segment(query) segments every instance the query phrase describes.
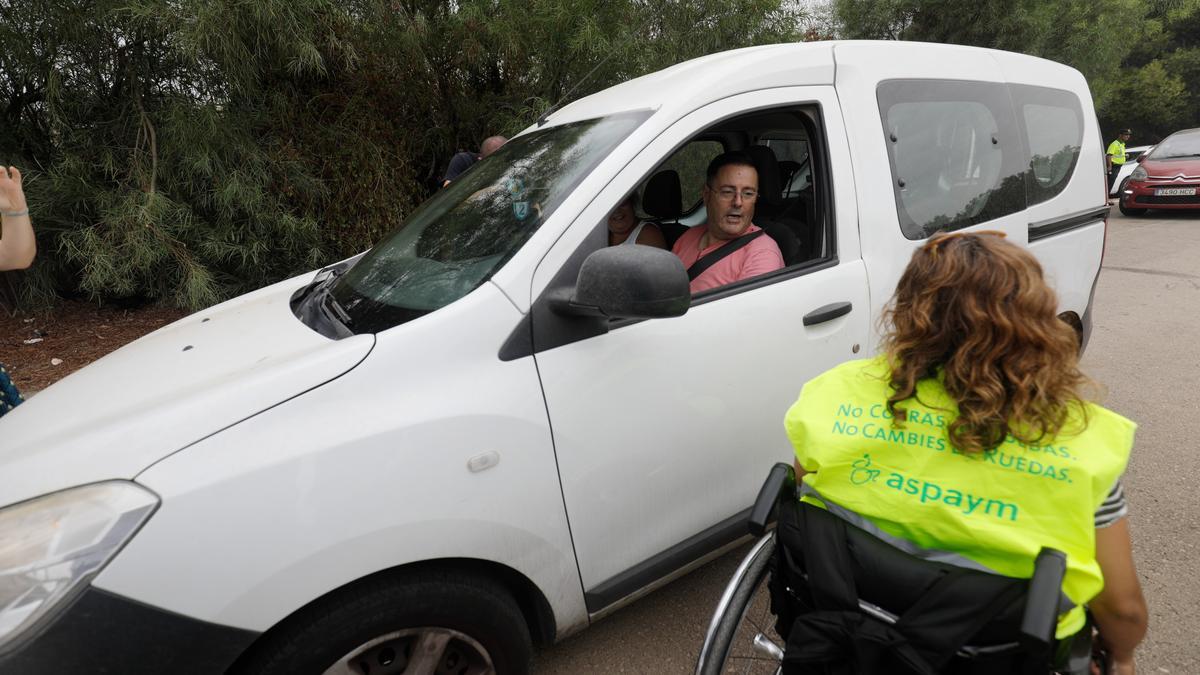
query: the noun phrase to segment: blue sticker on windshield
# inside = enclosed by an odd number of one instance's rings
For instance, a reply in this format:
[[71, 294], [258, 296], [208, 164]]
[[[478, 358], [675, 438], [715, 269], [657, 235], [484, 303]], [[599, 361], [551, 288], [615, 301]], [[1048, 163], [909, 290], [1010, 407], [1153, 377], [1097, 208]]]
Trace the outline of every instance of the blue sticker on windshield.
[[512, 203], [512, 208], [514, 216], [518, 221], [524, 221], [530, 215], [530, 203], [525, 199], [526, 193], [526, 189], [523, 181], [518, 178], [511, 178], [507, 181], [506, 188]]
[[530, 209], [529, 208], [529, 203], [525, 201], [512, 202], [512, 207], [514, 216], [517, 220], [522, 221], [528, 217]]

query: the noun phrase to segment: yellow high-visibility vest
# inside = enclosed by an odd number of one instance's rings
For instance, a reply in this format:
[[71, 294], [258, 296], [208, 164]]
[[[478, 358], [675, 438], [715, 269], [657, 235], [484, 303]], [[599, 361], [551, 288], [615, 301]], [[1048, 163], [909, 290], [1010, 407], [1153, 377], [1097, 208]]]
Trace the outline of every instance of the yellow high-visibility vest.
[[1094, 514], [1125, 469], [1132, 446], [1136, 423], [1090, 402], [1074, 410], [1059, 436], [1030, 447], [1009, 437], [996, 450], [968, 455], [952, 448], [945, 427], [957, 416], [957, 406], [937, 378], [919, 382], [916, 397], [899, 405], [907, 412], [903, 425], [895, 424], [885, 404], [891, 392], [887, 361], [881, 356], [842, 364], [808, 382], [786, 416], [784, 425], [804, 471], [801, 499], [853, 518], [854, 513], [879, 534], [932, 551], [952, 552], [966, 564], [1011, 577], [1032, 577], [1034, 560], [1042, 547], [1052, 547], [1068, 555], [1063, 591], [1075, 606], [1059, 618], [1057, 632], [1060, 639], [1076, 633], [1086, 622], [1082, 606], [1103, 589], [1103, 576], [1095, 557]]
[[1111, 164], [1118, 165], [1126, 163], [1126, 147], [1125, 143], [1119, 140], [1115, 140], [1107, 147], [1107, 154], [1111, 156]]

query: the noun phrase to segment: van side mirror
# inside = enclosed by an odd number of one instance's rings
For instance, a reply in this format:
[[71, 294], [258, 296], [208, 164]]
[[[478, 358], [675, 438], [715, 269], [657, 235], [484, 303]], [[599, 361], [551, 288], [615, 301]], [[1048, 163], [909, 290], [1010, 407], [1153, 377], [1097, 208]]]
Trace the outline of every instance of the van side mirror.
[[690, 306], [691, 296], [687, 273], [680, 260], [672, 253], [655, 247], [639, 245], [619, 245], [598, 250], [589, 255], [583, 262], [574, 288], [565, 290], [553, 302], [554, 310], [567, 315], [641, 319], [676, 317], [685, 314]]

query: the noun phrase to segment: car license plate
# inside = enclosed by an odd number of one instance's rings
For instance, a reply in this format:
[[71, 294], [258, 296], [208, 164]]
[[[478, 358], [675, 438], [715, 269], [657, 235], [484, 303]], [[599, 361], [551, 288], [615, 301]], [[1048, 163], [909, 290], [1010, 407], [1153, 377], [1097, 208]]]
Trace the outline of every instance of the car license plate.
[[1197, 187], [1179, 187], [1177, 188], [1156, 188], [1155, 193], [1156, 196], [1195, 196]]

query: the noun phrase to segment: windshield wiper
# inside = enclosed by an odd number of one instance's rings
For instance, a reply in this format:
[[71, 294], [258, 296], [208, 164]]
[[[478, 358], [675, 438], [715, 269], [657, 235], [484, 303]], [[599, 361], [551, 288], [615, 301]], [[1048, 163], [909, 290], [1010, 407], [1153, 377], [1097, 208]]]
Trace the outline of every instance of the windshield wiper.
[[323, 306], [328, 308], [342, 324], [348, 328], [353, 324], [353, 320], [340, 303], [329, 290], [328, 284], [320, 290], [319, 294], [320, 300]]
[[339, 266], [340, 268], [329, 268], [319, 271], [313, 281], [303, 288], [293, 299], [291, 304], [293, 312], [304, 324], [330, 339], [339, 339], [356, 334], [350, 327], [352, 320], [349, 314], [333, 296], [331, 290], [335, 281], [341, 277], [348, 266]]
[[318, 288], [327, 287], [334, 281], [344, 273], [344, 270], [340, 270], [335, 267], [331, 267], [320, 271], [316, 274], [309, 286], [314, 289]]

